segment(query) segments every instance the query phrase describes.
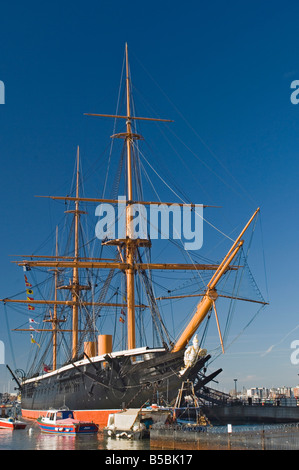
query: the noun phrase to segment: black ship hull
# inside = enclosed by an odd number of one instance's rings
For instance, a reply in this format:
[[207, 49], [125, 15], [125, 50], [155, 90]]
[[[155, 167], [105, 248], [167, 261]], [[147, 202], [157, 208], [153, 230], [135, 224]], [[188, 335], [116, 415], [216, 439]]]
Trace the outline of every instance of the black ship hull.
[[50, 408], [58, 408], [65, 406], [74, 411], [78, 419], [91, 419], [102, 427], [106, 425], [109, 413], [130, 407], [135, 408], [140, 407], [147, 402], [151, 404], [156, 402], [158, 397], [160, 402], [164, 400], [169, 403], [176, 397], [183, 380], [195, 380], [198, 373], [210, 356], [200, 357], [193, 366], [186, 367], [184, 363], [184, 351], [173, 353], [162, 350], [147, 350], [143, 347], [143, 352], [136, 350], [122, 354], [118, 354], [89, 358], [69, 364], [57, 370], [23, 382], [21, 392], [22, 416], [29, 418], [36, 418], [44, 413]]

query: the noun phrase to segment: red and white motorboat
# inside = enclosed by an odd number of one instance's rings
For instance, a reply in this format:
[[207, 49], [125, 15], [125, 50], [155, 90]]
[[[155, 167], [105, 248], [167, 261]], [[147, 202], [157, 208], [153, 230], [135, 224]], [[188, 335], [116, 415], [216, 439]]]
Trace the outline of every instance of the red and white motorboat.
[[27, 425], [26, 423], [21, 421], [17, 419], [17, 415], [15, 407], [7, 405], [1, 405], [0, 408], [0, 429], [9, 429], [13, 430], [18, 429], [25, 429]]
[[27, 425], [27, 424], [12, 417], [5, 418], [1, 417], [0, 418], [0, 429], [4, 428], [5, 429], [9, 429], [13, 430], [20, 429], [25, 429]]

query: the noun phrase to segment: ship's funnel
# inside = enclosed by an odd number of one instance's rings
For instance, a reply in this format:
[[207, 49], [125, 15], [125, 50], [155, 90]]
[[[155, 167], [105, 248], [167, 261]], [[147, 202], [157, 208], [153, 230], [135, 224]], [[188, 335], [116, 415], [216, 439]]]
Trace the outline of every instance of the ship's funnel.
[[102, 355], [111, 353], [112, 351], [112, 335], [98, 335], [98, 355]]

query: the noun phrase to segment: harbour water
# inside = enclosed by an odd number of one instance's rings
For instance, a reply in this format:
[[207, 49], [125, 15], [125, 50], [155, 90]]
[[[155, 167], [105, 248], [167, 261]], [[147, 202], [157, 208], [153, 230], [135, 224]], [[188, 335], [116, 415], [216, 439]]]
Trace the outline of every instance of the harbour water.
[[85, 450], [97, 450], [116, 451], [120, 450], [135, 451], [147, 450], [151, 447], [149, 439], [136, 441], [123, 439], [119, 440], [104, 437], [102, 432], [92, 435], [82, 435], [78, 436], [62, 435], [54, 435], [42, 433], [35, 421], [21, 419], [28, 424], [25, 430], [12, 430], [0, 429], [0, 451], [5, 450]]
[[[13, 451], [18, 450], [27, 451], [42, 450], [46, 451], [57, 450], [63, 451], [72, 450], [86, 451], [100, 450], [104, 459], [108, 455], [117, 455], [123, 451], [128, 455], [135, 455], [147, 453], [159, 453], [175, 451], [183, 455], [183, 451], [187, 451], [188, 455], [198, 451], [199, 447], [195, 443], [191, 444], [190, 437], [192, 433], [188, 432], [184, 438], [180, 432], [176, 438], [176, 446], [171, 445], [170, 441], [161, 442], [151, 446], [151, 439], [136, 440], [108, 438], [100, 431], [94, 435], [82, 435], [78, 436], [64, 435], [53, 435], [41, 432], [36, 421], [21, 419], [27, 423], [26, 430], [10, 430], [0, 429], [0, 450]], [[229, 436], [227, 432], [227, 426], [214, 427], [207, 433], [202, 434], [203, 441], [209, 441], [211, 445], [200, 446], [208, 450], [240, 450], [240, 446], [244, 450], [299, 450], [299, 427], [298, 423], [288, 425], [261, 425], [233, 426], [233, 433]]]

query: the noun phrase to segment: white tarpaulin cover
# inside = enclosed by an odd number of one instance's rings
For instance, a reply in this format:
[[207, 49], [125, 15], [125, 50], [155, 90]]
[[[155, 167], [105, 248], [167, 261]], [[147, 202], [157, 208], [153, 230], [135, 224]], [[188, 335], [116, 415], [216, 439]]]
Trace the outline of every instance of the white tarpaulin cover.
[[117, 429], [127, 431], [131, 429], [137, 417], [140, 410], [141, 409], [128, 409], [128, 410], [118, 413], [117, 412], [114, 416], [114, 425], [115, 425]]

